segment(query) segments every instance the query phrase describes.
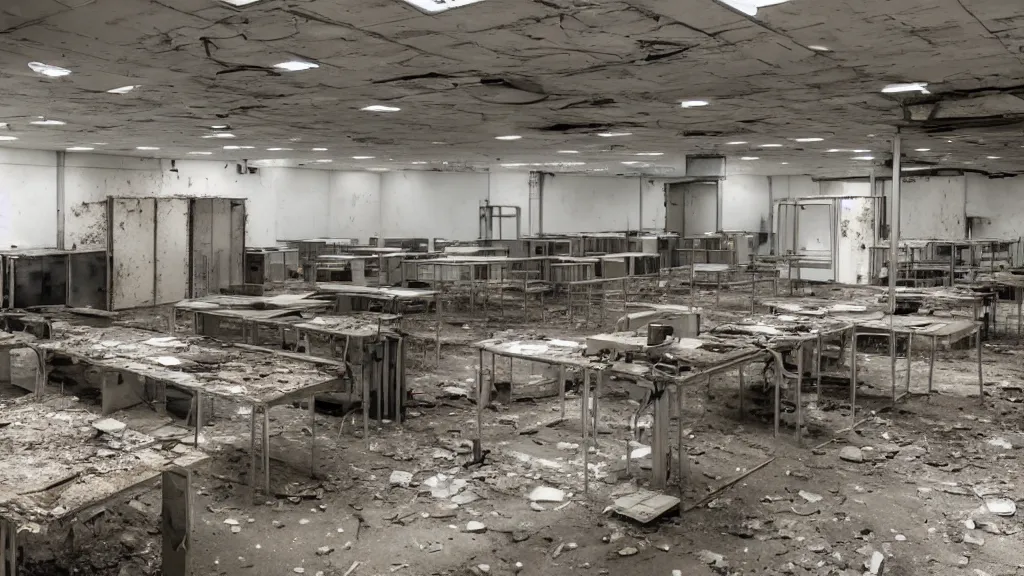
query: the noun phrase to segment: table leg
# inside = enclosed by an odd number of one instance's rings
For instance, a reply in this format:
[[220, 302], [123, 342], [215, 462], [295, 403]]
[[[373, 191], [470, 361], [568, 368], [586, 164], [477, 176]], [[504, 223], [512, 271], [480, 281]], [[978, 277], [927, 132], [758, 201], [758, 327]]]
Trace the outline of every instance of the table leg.
[[890, 350], [891, 356], [890, 361], [891, 383], [892, 402], [895, 406], [896, 398], [896, 387], [897, 375], [896, 377], [897, 368], [896, 364], [897, 360], [897, 335], [895, 331], [890, 332]]
[[[739, 417], [741, 421], [744, 420], [745, 412], [744, 402], [745, 394], [745, 379], [744, 366], [741, 365], [738, 370], [739, 374]], [[681, 418], [681, 411], [680, 413], [680, 420]], [[680, 404], [681, 406], [681, 399]]]
[[851, 330], [850, 384], [851, 418], [851, 431], [856, 423], [856, 406], [857, 384], [857, 332], [855, 326]]
[[263, 454], [264, 476], [264, 485], [265, 493], [269, 498], [271, 491], [270, 469], [271, 465], [269, 442], [270, 433], [269, 406], [263, 406], [263, 439]]
[[984, 383], [983, 378], [982, 355], [982, 344], [979, 331], [977, 342], [977, 362], [978, 374], [979, 396], [979, 402], [984, 406]]
[[933, 383], [935, 362], [937, 345], [937, 338], [933, 336], [930, 339], [930, 355], [929, 366], [928, 387], [927, 391], [929, 395], [932, 393], [933, 387]]
[[907, 373], [905, 381], [906, 383], [906, 388], [905, 393], [909, 394], [911, 385], [912, 365], [912, 354], [913, 338], [914, 334], [912, 332], [908, 334], [907, 343]]
[[565, 366], [558, 366], [558, 403], [561, 410], [562, 418], [564, 421], [565, 417]]
[[595, 447], [599, 446], [598, 438], [599, 436], [598, 428], [599, 420], [599, 403], [604, 380], [606, 376], [603, 370], [597, 373], [597, 380], [595, 386], [595, 391], [592, 397], [592, 421], [591, 425], [593, 433], [593, 442]]
[[821, 389], [822, 381], [822, 363], [823, 339], [820, 334], [817, 339], [816, 348], [816, 365], [815, 369], [816, 373], [816, 387], [817, 401], [820, 405], [822, 393]]
[[[683, 402], [682, 391], [680, 387], [676, 387], [675, 390], [678, 416], [677, 421], [677, 480], [681, 496], [685, 482], [684, 465], [687, 457], [683, 445], [684, 439], [682, 422], [683, 406]], [[740, 372], [742, 376], [742, 367]]]
[[255, 500], [255, 495], [257, 491], [257, 479], [256, 481], [257, 467], [256, 438], [257, 419], [256, 412], [256, 406], [252, 405], [250, 415], [250, 454], [251, 458], [250, 469], [250, 476], [249, 481], [253, 500]]
[[796, 387], [795, 395], [796, 403], [796, 436], [798, 445], [802, 445], [802, 415], [802, 386], [804, 363], [804, 354], [805, 344], [801, 343], [796, 347], [797, 355], [797, 364]]
[[0, 384], [10, 385], [13, 382], [12, 377], [11, 350], [6, 348], [0, 350]]
[[317, 461], [316, 452], [316, 425], [315, 402], [315, 394], [308, 397], [308, 407], [310, 420], [311, 442], [311, 461], [310, 474], [314, 479], [316, 475], [316, 465]]
[[588, 434], [589, 406], [590, 370], [584, 368], [584, 382], [581, 406], [582, 441], [584, 478], [584, 491], [585, 495], [589, 495], [589, 449]]
[[[361, 378], [363, 386], [361, 404], [362, 402], [363, 414], [364, 442], [368, 451], [370, 448], [369, 427], [370, 407], [370, 400], [371, 382], [375, 377], [375, 367], [371, 361], [369, 369], [370, 373], [368, 377], [365, 366], [362, 371]], [[364, 353], [367, 351], [364, 348]]]
[[720, 304], [721, 280], [721, 272], [716, 272], [716, 299], [715, 301], [716, 305], [716, 309]]
[[782, 353], [775, 357], [776, 363], [774, 405], [774, 437], [778, 438], [780, 429], [781, 386], [782, 386], [784, 377], [783, 376], [784, 363]]
[[195, 447], [198, 449], [200, 445], [200, 436], [203, 426], [203, 412], [202, 410], [203, 400], [201, 392], [195, 392], [194, 397], [196, 406], [195, 439]]
[[484, 406], [483, 378], [482, 374], [483, 370], [484, 352], [482, 348], [478, 350], [478, 366], [476, 383], [477, 389], [477, 437], [478, 443], [482, 445], [482, 417]]

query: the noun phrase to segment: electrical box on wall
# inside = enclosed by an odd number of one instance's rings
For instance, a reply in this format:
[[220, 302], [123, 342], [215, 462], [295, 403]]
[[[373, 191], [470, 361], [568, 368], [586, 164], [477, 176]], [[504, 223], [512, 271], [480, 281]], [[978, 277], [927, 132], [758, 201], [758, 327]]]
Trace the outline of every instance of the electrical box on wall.
[[686, 158], [686, 177], [716, 178], [724, 178], [726, 174], [726, 158], [723, 156], [691, 156], [689, 154]]

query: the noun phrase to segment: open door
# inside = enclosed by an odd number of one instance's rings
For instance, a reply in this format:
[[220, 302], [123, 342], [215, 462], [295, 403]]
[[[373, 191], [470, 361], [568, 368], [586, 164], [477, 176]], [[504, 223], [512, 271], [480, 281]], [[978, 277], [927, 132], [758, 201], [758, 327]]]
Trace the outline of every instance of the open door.
[[191, 200], [191, 252], [192, 258], [191, 297], [199, 297], [218, 293], [222, 289], [243, 283], [245, 207], [244, 200], [224, 198], [198, 198]]

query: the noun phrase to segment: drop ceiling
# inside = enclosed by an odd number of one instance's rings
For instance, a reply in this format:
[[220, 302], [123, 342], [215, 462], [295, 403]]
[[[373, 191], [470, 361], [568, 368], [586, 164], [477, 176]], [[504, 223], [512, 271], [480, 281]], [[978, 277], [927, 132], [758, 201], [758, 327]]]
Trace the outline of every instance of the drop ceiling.
[[[402, 0], [261, 0], [238, 8], [220, 0], [6, 0], [0, 7], [0, 67], [5, 96], [0, 101], [0, 145], [44, 149], [91, 148], [100, 153], [177, 158], [272, 160], [271, 164], [343, 169], [535, 170], [613, 174], [682, 175], [687, 154], [727, 154], [731, 173], [773, 174], [862, 175], [888, 161], [891, 137], [897, 126], [905, 133], [904, 152], [910, 164], [1005, 173], [1024, 167], [1024, 4], [1015, 0], [795, 0], [759, 8], [753, 17], [716, 0], [484, 0], [430, 15]], [[926, 82], [926, 92], [881, 93], [888, 84]], [[33, 61], [72, 72], [55, 78], [32, 70]], [[286, 63], [313, 63], [317, 67], [293, 71], [277, 66]], [[40, 120], [64, 120], [64, 125], [39, 125]], [[226, 131], [235, 138], [208, 137]]]

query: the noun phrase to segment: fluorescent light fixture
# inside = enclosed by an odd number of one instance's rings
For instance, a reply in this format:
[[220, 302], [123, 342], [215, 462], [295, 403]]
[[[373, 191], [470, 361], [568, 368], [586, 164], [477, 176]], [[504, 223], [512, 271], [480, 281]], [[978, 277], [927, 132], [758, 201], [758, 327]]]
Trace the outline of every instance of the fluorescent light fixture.
[[630, 132], [603, 132], [596, 135], [604, 138], [632, 136], [632, 133]]
[[222, 147], [225, 150], [239, 150], [243, 148], [241, 146], [233, 145], [227, 145]]
[[809, 137], [807, 138], [794, 138], [793, 140], [800, 143], [805, 143], [820, 142], [824, 140], [823, 138], [813, 137]]
[[209, 127], [211, 128], [209, 129], [218, 130], [224, 130], [229, 129], [229, 125], [214, 125]]
[[18, 140], [18, 138], [14, 136], [0, 136], [0, 141], [14, 141]]
[[919, 148], [914, 150], [917, 152], [927, 152], [931, 150], [932, 149], [926, 148]]
[[35, 72], [42, 75], [55, 78], [70, 75], [71, 71], [67, 69], [42, 63], [38, 62], [29, 62], [28, 67]]
[[268, 151], [291, 151], [294, 149], [289, 148], [275, 147], [271, 148], [267, 148]]
[[529, 164], [527, 163], [504, 163], [500, 166], [506, 168], [512, 168], [529, 166]]
[[851, 152], [859, 154], [866, 154], [871, 152], [871, 150], [867, 149], [853, 149], [855, 150], [851, 150]]
[[320, 147], [316, 147], [318, 148], [312, 148], [311, 151], [318, 152], [328, 151], [328, 148]]
[[703, 100], [689, 100], [681, 102], [681, 108], [691, 108], [708, 106], [710, 102]]
[[750, 161], [759, 160], [759, 157], [751, 156], [745, 156], [740, 158], [741, 160], [746, 161]]
[[320, 163], [331, 163], [334, 161], [331, 159], [318, 159], [313, 162]]
[[397, 112], [402, 109], [398, 107], [387, 106], [383, 105], [372, 105], [361, 108], [362, 111], [375, 112]]
[[788, 162], [782, 162], [779, 164], [783, 165], [787, 165], [790, 163]]
[[66, 148], [66, 151], [71, 152], [76, 152], [91, 151], [95, 149], [91, 147], [85, 147], [75, 146], [77, 147], [72, 147]]
[[513, 141], [518, 140], [522, 138], [522, 136], [518, 135], [504, 135], [506, 136], [501, 136], [495, 137], [495, 139], [505, 141]]
[[639, 152], [641, 153], [636, 153], [633, 155], [638, 156], [661, 156], [665, 154], [662, 152]]
[[482, 1], [483, 0], [404, 0], [409, 4], [424, 12], [432, 14], [438, 13], [457, 8], [459, 8]]
[[366, 160], [373, 159], [376, 157], [374, 156], [353, 156], [352, 159], [357, 160]]
[[574, 150], [561, 150], [557, 152], [560, 154], [578, 154], [581, 152]]
[[410, 163], [413, 165], [424, 165], [428, 164], [427, 162], [423, 161], [414, 161]]
[[142, 151], [153, 151], [160, 150], [160, 148], [158, 147], [144, 146], [139, 146], [135, 149]]
[[239, 146], [240, 149], [255, 149], [255, 147], [253, 146]]
[[231, 139], [236, 138], [234, 134], [226, 132], [219, 132], [217, 133], [210, 134], [202, 136], [205, 139], [209, 139], [213, 138], [222, 139]]
[[116, 94], [126, 94], [134, 90], [138, 86], [134, 85], [127, 85], [129, 86], [124, 86], [117, 88], [112, 89], [107, 91], [107, 93]]
[[1002, 158], [999, 156], [990, 156], [992, 155], [986, 157], [986, 158], [991, 160], [1000, 159]]
[[867, 161], [873, 160], [876, 158], [873, 156], [857, 156], [852, 158], [854, 159], [852, 160], [856, 160]]
[[624, 165], [636, 165], [641, 163], [637, 161], [622, 161], [624, 162], [620, 162]]
[[734, 141], [732, 142], [727, 142], [726, 145], [744, 145], [749, 143], [745, 141]]
[[833, 153], [844, 152], [848, 150], [834, 148], [833, 149], [829, 149], [825, 151], [828, 153]]
[[882, 89], [882, 92], [888, 94], [895, 93], [918, 92], [922, 94], [931, 94], [927, 89], [928, 84], [925, 82], [913, 82], [911, 83], [905, 83], [889, 84]]
[[761, 148], [780, 148], [784, 146], [781, 144], [770, 143], [772, 144], [764, 144], [758, 146]]
[[95, 146], [104, 146], [108, 144], [105, 142], [95, 142], [91, 144]]
[[303, 61], [289, 61], [280, 63], [274, 65], [274, 68], [287, 71], [303, 71], [311, 69], [319, 68], [319, 65], [314, 63]]
[[756, 16], [758, 8], [774, 5], [786, 2], [787, 0], [720, 0], [725, 4], [741, 12], [750, 16]]
[[230, 5], [238, 7], [246, 6], [254, 3], [260, 0], [220, 0], [223, 2]]
[[187, 153], [190, 155], [204, 155], [204, 156], [208, 155], [212, 155], [212, 152], [206, 151], [192, 151]]
[[370, 167], [372, 168], [367, 168], [367, 170], [377, 172], [387, 172], [388, 170], [387, 168], [375, 167]]
[[814, 51], [823, 52], [827, 52], [831, 51], [829, 48], [821, 45], [808, 45], [807, 48]]
[[34, 125], [47, 126], [58, 126], [65, 125], [66, 122], [58, 120], [49, 120], [43, 119], [45, 120], [39, 120], [33, 121], [30, 123]]

